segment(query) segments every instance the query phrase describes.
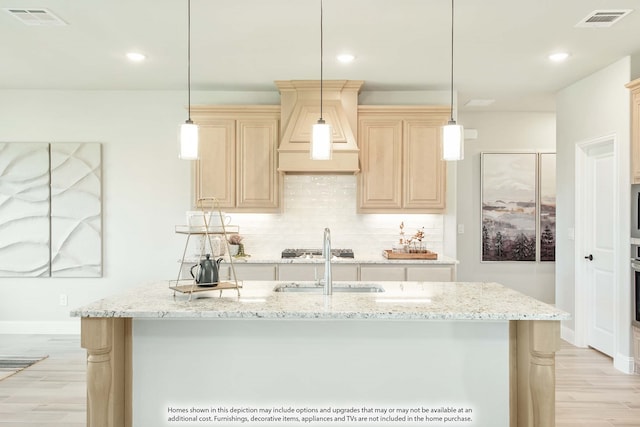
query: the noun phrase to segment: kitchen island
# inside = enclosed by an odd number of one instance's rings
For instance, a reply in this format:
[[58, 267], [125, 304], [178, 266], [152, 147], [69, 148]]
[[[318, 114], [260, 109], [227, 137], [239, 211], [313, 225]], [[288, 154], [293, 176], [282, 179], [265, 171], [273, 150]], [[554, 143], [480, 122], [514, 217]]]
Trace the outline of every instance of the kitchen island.
[[410, 425], [439, 425], [437, 419], [449, 416], [450, 425], [530, 427], [554, 427], [555, 353], [559, 347], [559, 321], [568, 318], [568, 314], [495, 283], [437, 282], [333, 282], [336, 287], [382, 286], [385, 292], [337, 292], [327, 297], [315, 292], [273, 292], [276, 286], [292, 287], [314, 285], [302, 282], [245, 281], [239, 298], [233, 290], [203, 292], [190, 302], [185, 295], [173, 295], [166, 284], [147, 285], [117, 297], [107, 298], [73, 311], [71, 315], [82, 318], [82, 346], [87, 350], [88, 426], [203, 425]]

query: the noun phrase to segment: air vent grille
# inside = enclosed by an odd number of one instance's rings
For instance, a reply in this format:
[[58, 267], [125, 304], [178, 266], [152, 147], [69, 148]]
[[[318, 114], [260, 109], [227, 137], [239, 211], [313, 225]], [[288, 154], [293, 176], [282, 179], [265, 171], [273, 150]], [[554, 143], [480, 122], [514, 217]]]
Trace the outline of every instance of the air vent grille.
[[609, 27], [620, 21], [624, 17], [633, 11], [632, 9], [625, 9], [621, 10], [596, 10], [592, 12], [575, 25], [575, 27]]
[[5, 11], [26, 25], [45, 26], [65, 26], [67, 23], [47, 9], [30, 9], [8, 8], [4, 8]]

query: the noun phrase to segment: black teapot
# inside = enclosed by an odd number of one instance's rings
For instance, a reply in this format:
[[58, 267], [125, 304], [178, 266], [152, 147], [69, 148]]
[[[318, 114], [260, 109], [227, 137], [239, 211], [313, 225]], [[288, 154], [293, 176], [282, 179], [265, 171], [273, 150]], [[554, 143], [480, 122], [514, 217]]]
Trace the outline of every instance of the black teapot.
[[[210, 259], [210, 254], [206, 254], [206, 258], [201, 260], [200, 264], [193, 265], [190, 270], [191, 275], [199, 286], [203, 286], [214, 287], [218, 285], [219, 279], [219, 265], [223, 258], [215, 260]], [[197, 271], [197, 276], [195, 276], [193, 271], [195, 267], [200, 267]]]

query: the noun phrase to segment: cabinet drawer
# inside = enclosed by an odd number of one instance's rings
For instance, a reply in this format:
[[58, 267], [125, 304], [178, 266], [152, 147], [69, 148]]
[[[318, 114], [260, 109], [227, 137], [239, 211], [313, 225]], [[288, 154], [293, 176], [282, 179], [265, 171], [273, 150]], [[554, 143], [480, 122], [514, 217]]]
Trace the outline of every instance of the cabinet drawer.
[[283, 264], [278, 266], [278, 280], [283, 281], [312, 281], [317, 280], [323, 276], [323, 271], [324, 265], [318, 264]]
[[365, 281], [405, 281], [405, 268], [397, 266], [367, 266], [361, 265], [360, 270], [360, 280]]
[[[234, 264], [237, 280], [276, 280], [276, 266], [272, 264], [252, 264], [248, 265], [238, 264]], [[231, 267], [227, 264], [224, 277], [232, 278]]]
[[428, 281], [432, 282], [453, 281], [454, 279], [453, 269], [450, 267], [407, 267], [407, 281]]
[[[324, 278], [324, 263], [318, 263], [314, 264], [283, 264], [278, 267], [278, 280], [283, 281], [316, 281]], [[332, 280], [345, 281], [358, 281], [358, 266], [355, 264], [344, 265], [346, 264], [332, 264]]]

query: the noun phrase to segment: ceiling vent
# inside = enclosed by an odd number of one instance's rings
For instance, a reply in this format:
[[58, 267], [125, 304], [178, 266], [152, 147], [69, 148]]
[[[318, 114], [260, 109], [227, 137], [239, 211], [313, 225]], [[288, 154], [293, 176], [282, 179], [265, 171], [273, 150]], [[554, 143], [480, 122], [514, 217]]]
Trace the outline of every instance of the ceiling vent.
[[67, 23], [47, 9], [30, 9], [8, 8], [4, 8], [5, 11], [26, 25], [39, 26], [64, 26], [68, 25]]
[[595, 10], [575, 25], [575, 27], [588, 27], [595, 28], [610, 27], [619, 21], [634, 10], [630, 9], [621, 9], [619, 10]]

